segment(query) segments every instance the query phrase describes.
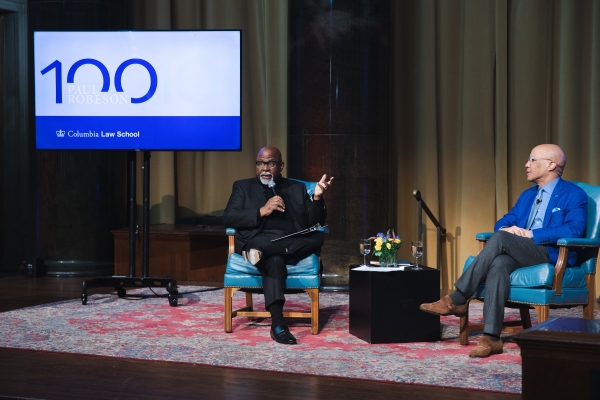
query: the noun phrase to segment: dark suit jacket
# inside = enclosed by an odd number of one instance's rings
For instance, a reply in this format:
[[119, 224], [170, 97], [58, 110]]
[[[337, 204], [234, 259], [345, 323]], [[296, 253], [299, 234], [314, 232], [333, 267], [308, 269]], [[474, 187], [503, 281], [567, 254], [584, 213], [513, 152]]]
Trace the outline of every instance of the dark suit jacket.
[[[547, 245], [551, 263], [556, 263], [559, 249], [556, 243], [561, 238], [578, 238], [584, 235], [587, 223], [587, 209], [588, 205], [587, 194], [581, 188], [570, 182], [560, 179], [555, 188], [547, 207], [542, 228], [533, 230], [534, 239], [537, 245]], [[496, 223], [494, 230], [496, 231], [503, 227], [514, 226], [525, 228], [531, 208], [538, 191], [537, 185], [524, 191], [513, 208]], [[568, 253], [568, 263], [574, 266], [578, 253], [574, 249]]]
[[[260, 218], [259, 209], [266, 204], [265, 191], [270, 189], [261, 184], [260, 180], [255, 177], [234, 182], [231, 195], [224, 212], [224, 223], [227, 228], [236, 228], [236, 252], [240, 252], [244, 244], [254, 237], [262, 230], [264, 223], [264, 218]], [[318, 223], [325, 224], [326, 213], [324, 200], [314, 201], [308, 196], [306, 187], [303, 183], [281, 177], [277, 183], [277, 192], [281, 193], [286, 206], [285, 212], [290, 213], [297, 231], [311, 227]]]

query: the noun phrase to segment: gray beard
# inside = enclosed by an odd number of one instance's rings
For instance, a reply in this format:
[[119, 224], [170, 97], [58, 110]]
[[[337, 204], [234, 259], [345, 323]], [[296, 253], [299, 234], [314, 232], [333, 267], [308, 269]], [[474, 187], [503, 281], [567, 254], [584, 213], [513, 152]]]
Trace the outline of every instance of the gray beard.
[[259, 179], [263, 185], [268, 185], [269, 182], [273, 179], [271, 174], [271, 178], [269, 179], [263, 179], [262, 176], [259, 176]]

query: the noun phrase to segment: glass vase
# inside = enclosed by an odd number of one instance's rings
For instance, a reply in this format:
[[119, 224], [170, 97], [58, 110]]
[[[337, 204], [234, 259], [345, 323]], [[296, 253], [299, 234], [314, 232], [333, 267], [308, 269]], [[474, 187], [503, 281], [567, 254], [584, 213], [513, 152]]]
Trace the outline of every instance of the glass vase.
[[397, 265], [396, 251], [390, 251], [388, 252], [383, 252], [379, 259], [381, 268], [382, 267], [396, 267]]

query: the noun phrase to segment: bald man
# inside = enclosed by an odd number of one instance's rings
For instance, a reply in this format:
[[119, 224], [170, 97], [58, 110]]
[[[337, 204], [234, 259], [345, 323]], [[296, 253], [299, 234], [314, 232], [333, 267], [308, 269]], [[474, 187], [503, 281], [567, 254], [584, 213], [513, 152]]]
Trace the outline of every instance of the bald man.
[[[586, 228], [588, 203], [586, 193], [579, 187], [561, 178], [566, 162], [565, 154], [558, 146], [551, 144], [542, 144], [533, 149], [525, 165], [527, 180], [537, 184], [522, 193], [514, 207], [495, 224], [494, 233], [486, 245], [469, 267], [455, 283], [456, 291], [436, 302], [423, 304], [419, 307], [424, 311], [442, 316], [446, 315], [465, 316], [468, 306], [466, 302], [473, 294], [481, 283], [485, 282], [484, 305], [484, 333], [475, 349], [470, 352], [470, 357], [487, 357], [492, 354], [502, 353], [503, 347], [500, 335], [504, 318], [504, 309], [510, 290], [510, 274], [516, 269], [543, 263], [556, 263], [558, 256], [557, 239], [582, 237]], [[578, 256], [577, 251], [569, 249], [568, 264], [573, 266]]]
[[[224, 213], [224, 221], [225, 225], [236, 229], [236, 252], [240, 252], [245, 260], [255, 265], [262, 275], [265, 300], [265, 308], [271, 313], [272, 323], [270, 335], [276, 342], [284, 344], [296, 344], [296, 340], [286, 324], [282, 314], [285, 301], [284, 291], [287, 274], [286, 263], [294, 263], [317, 251], [323, 244], [323, 233], [317, 231], [272, 242], [271, 240], [312, 227], [316, 224], [325, 224], [326, 214], [323, 193], [331, 186], [333, 178], [329, 179], [324, 175], [316, 186], [312, 201], [308, 196], [305, 185], [300, 182], [287, 179], [281, 176], [284, 166], [280, 150], [268, 145], [260, 150], [256, 159], [256, 177], [234, 182], [232, 192]], [[275, 187], [268, 187], [274, 181]]]

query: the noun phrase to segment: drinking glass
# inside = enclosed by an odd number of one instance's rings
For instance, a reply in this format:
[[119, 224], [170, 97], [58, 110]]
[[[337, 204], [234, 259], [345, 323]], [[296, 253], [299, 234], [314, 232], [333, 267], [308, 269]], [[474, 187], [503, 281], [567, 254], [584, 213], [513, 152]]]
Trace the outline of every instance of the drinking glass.
[[370, 253], [371, 249], [371, 240], [369, 239], [361, 239], [360, 242], [360, 251], [362, 255], [363, 253], [363, 265], [360, 266], [367, 266], [366, 261], [366, 255]]
[[422, 257], [423, 251], [423, 245], [422, 241], [413, 241], [411, 244], [411, 251], [414, 258], [415, 256], [416, 262], [414, 269], [419, 270], [423, 268], [418, 266], [418, 258]]

